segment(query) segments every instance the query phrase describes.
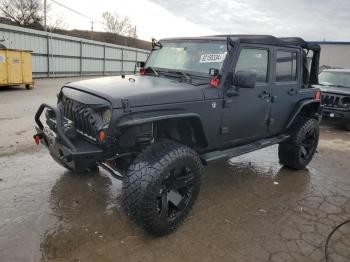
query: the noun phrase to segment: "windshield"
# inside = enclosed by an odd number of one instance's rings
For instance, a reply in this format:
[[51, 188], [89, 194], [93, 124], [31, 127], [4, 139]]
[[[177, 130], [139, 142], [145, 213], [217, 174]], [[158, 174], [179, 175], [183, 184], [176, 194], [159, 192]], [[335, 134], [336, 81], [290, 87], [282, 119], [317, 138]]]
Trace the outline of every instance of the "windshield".
[[152, 51], [152, 52], [144, 68], [150, 67], [155, 68], [167, 69], [167, 70], [196, 72], [208, 75], [210, 67], [220, 70], [227, 53], [226, 41], [207, 41], [183, 40], [181, 41], [162, 41], [161, 43], [162, 47]]
[[327, 71], [323, 71], [319, 76], [319, 84], [324, 85], [333, 86], [346, 87], [350, 88], [350, 73], [348, 72], [343, 72]]

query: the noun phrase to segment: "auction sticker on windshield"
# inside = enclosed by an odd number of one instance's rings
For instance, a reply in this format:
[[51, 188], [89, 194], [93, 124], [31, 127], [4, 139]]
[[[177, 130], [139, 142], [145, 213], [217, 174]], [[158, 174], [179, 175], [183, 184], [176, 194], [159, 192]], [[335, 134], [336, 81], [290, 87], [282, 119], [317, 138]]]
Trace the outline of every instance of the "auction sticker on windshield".
[[227, 53], [224, 53], [220, 54], [205, 54], [201, 55], [199, 63], [219, 63], [224, 61], [226, 54]]

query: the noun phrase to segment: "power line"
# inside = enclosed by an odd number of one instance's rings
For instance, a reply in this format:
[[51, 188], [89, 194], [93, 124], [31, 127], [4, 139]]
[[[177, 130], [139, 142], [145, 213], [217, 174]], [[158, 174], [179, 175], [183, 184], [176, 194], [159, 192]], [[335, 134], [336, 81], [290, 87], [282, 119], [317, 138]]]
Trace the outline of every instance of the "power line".
[[69, 7], [58, 2], [54, 0], [50, 0], [53, 2], [58, 5], [71, 11], [72, 12], [73, 12], [91, 20], [92, 21], [97, 23], [104, 24], [104, 23], [97, 20], [89, 16], [84, 14]]

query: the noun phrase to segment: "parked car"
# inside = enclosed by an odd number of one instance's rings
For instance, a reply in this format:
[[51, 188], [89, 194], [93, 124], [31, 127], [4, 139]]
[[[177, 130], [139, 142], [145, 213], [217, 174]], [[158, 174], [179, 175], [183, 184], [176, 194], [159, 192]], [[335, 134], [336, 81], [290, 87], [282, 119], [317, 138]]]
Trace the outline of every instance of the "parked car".
[[[312, 159], [318, 145], [319, 133], [319, 122], [322, 110], [320, 103], [320, 89], [310, 86], [317, 83], [320, 47], [298, 38], [277, 38], [272, 36], [222, 35], [218, 36], [183, 38], [171, 38], [153, 42], [153, 49], [146, 63], [138, 63], [141, 67], [139, 75], [109, 77], [68, 83], [63, 86], [58, 96], [57, 106], [42, 104], [36, 113], [37, 133], [33, 138], [46, 146], [55, 160], [66, 168], [77, 172], [101, 166], [123, 182], [122, 192], [123, 206], [130, 217], [149, 232], [156, 235], [162, 235], [172, 232], [187, 216], [199, 193], [202, 167], [212, 161], [236, 156], [279, 143], [278, 153], [280, 162], [287, 167], [295, 169], [304, 169]], [[307, 68], [305, 49], [312, 50], [313, 55], [310, 73]], [[44, 110], [46, 115], [45, 125], [41, 122], [40, 117]]]
[[323, 114], [324, 119], [337, 123], [344, 125], [346, 129], [350, 131], [350, 69], [326, 69], [319, 74], [319, 83], [317, 86], [322, 90], [321, 102], [324, 107]]

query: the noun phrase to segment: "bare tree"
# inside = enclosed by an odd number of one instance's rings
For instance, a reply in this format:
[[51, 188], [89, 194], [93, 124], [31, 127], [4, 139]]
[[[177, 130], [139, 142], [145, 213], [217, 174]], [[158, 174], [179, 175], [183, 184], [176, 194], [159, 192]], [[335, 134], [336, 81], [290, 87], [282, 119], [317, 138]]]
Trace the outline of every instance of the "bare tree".
[[119, 17], [119, 15], [115, 13], [113, 14], [109, 12], [103, 12], [102, 16], [104, 20], [105, 30], [108, 32], [126, 36], [137, 38], [136, 26], [132, 26], [130, 19], [127, 17], [122, 17], [124, 18]]
[[54, 17], [50, 17], [47, 26], [49, 31], [54, 31], [58, 29], [63, 29], [67, 27], [67, 25], [65, 24], [63, 16], [62, 15], [60, 16]]
[[39, 0], [0, 0], [0, 12], [4, 17], [9, 19], [15, 23], [22, 26], [35, 27], [42, 27], [41, 22], [42, 24], [43, 17], [41, 3]]
[[56, 14], [52, 12], [52, 7], [50, 3], [48, 3], [46, 8], [47, 20], [47, 30], [52, 32], [53, 31], [59, 29], [63, 29], [68, 27], [64, 19], [64, 13]]

